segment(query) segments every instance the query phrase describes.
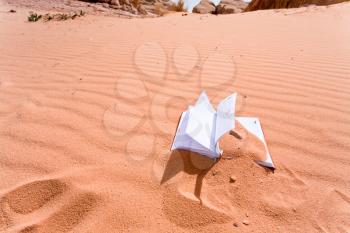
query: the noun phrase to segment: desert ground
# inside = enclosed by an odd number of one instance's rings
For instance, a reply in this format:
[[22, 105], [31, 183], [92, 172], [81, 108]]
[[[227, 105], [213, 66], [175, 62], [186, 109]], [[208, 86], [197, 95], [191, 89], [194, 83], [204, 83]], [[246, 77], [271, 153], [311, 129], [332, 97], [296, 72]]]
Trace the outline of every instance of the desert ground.
[[[155, 18], [136, 18], [132, 19], [90, 14], [72, 20], [29, 23], [26, 19], [31, 8], [10, 6], [0, 1], [0, 232], [311, 232], [350, 232], [350, 3], [344, 3], [328, 6], [312, 6], [293, 9], [269, 10], [219, 16], [175, 13]], [[179, 116], [194, 102], [202, 90], [206, 91], [215, 106], [223, 98], [234, 92], [238, 92], [237, 116], [259, 116], [269, 149], [276, 167], [274, 172], [255, 164], [254, 159], [263, 153], [261, 145], [241, 128], [242, 141], [226, 135], [221, 144], [224, 151], [223, 158], [214, 164], [203, 156], [192, 153], [170, 151]], [[47, 14], [47, 8], [37, 10]]]

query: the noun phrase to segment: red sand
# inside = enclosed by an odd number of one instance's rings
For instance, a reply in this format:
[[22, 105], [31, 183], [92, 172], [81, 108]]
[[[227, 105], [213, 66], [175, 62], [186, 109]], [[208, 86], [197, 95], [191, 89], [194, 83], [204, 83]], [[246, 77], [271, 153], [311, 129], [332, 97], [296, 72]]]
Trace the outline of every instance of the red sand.
[[[153, 19], [123, 19], [90, 15], [73, 21], [27, 23], [28, 9], [18, 8], [15, 14], [6, 13], [11, 8], [4, 4], [0, 8], [0, 232], [263, 232], [350, 232], [350, 109], [350, 4], [345, 3], [328, 7], [313, 7], [276, 11], [272, 10], [233, 15], [213, 16], [175, 14]], [[254, 139], [242, 132], [244, 139], [239, 141], [231, 136], [225, 137], [222, 144], [227, 158], [214, 165], [204, 158], [194, 154], [169, 152], [178, 117], [204, 88], [215, 103], [235, 90], [240, 93], [238, 114], [242, 116], [255, 116], [260, 118], [271, 154], [277, 167], [275, 174], [255, 165], [253, 158], [261, 156], [261, 147]], [[236, 176], [236, 182], [230, 184], [230, 176]]]

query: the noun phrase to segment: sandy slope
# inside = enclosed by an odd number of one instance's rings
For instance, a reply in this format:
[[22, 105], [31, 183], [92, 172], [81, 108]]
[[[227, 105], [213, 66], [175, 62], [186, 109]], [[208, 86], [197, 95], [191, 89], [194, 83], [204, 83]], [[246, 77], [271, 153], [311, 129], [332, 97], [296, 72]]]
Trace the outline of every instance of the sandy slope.
[[[128, 20], [115, 18], [90, 16], [73, 21], [30, 24], [24, 21], [28, 11], [19, 9], [16, 14], [5, 13], [8, 9], [2, 5], [0, 16], [0, 231], [5, 232], [218, 232], [350, 232], [350, 91], [350, 4], [341, 4], [330, 7], [316, 7], [221, 16], [172, 15], [161, 18]], [[235, 90], [240, 93], [238, 115], [258, 116], [262, 123], [271, 153], [277, 166], [274, 174], [252, 163], [253, 157], [261, 154], [261, 146], [242, 130], [243, 140], [238, 141], [229, 136], [224, 138], [225, 158], [233, 155], [234, 159], [223, 159], [213, 166], [205, 159], [194, 154], [178, 153], [170, 154], [169, 149], [179, 115], [197, 96], [204, 88], [215, 103]], [[229, 182], [229, 175], [235, 175], [238, 180], [233, 184]], [[249, 220], [249, 225], [242, 225], [243, 220]]]

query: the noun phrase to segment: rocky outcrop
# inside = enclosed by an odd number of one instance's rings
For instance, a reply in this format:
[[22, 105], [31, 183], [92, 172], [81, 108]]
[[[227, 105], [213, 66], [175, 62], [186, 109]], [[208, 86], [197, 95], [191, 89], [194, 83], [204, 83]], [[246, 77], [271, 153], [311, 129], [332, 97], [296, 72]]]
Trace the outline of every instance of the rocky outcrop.
[[248, 4], [243, 1], [239, 0], [222, 0], [216, 7], [216, 14], [227, 14], [240, 13], [244, 11]]
[[81, 0], [86, 2], [101, 3], [106, 3], [112, 5], [120, 5], [119, 2], [119, 0]]
[[241, 0], [223, 0], [216, 6], [211, 2], [208, 0], [202, 0], [198, 5], [193, 8], [193, 12], [196, 13], [206, 14], [210, 13], [215, 14], [226, 14], [239, 13], [243, 11], [244, 11], [248, 4]]
[[246, 9], [246, 11], [250, 11], [266, 9], [270, 9], [291, 8], [295, 8], [299, 7], [313, 4], [316, 5], [329, 5], [344, 2], [350, 0], [252, 0]]
[[199, 4], [194, 7], [192, 12], [195, 13], [206, 14], [211, 13], [215, 13], [216, 9], [215, 5], [211, 2], [208, 0], [201, 0]]
[[157, 15], [156, 12], [156, 7], [160, 5], [161, 7], [165, 9], [169, 8], [170, 2], [170, 0], [80, 0], [82, 1], [95, 3], [104, 7], [107, 8], [128, 12], [134, 15]]

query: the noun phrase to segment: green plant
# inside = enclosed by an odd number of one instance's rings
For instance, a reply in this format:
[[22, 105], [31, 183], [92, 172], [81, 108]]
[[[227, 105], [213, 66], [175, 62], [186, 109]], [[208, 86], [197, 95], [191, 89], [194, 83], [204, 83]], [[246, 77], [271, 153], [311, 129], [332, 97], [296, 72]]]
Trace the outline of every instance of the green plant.
[[28, 17], [28, 21], [31, 22], [35, 22], [39, 20], [40, 18], [41, 20], [42, 15], [38, 15], [37, 13], [31, 12], [30, 11], [30, 15]]
[[85, 12], [81, 10], [79, 10], [81, 11], [76, 13], [76, 12], [68, 14], [64, 13], [62, 13], [52, 14], [48, 13], [44, 15], [43, 16], [33, 12], [30, 12], [30, 14], [28, 17], [28, 21], [33, 22], [35, 22], [42, 18], [45, 22], [53, 20], [59, 21], [71, 19], [75, 19], [77, 17], [81, 17], [85, 15]]

